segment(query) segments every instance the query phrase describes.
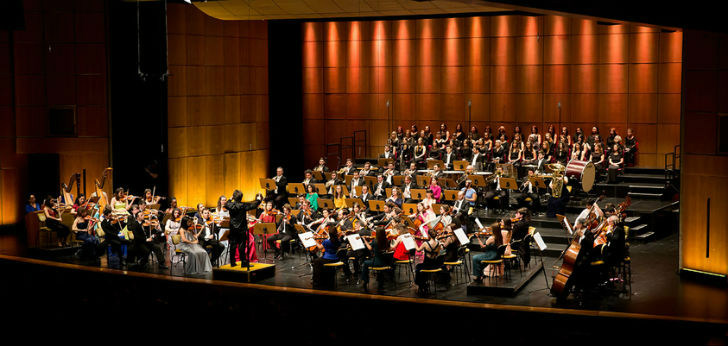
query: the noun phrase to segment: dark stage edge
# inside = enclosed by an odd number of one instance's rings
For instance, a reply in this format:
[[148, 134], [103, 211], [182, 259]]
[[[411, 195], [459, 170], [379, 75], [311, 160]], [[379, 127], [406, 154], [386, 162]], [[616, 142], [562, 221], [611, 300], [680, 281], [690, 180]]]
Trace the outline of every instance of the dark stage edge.
[[251, 263], [249, 271], [247, 267], [238, 266], [232, 267], [228, 264], [222, 266], [218, 268], [213, 268], [213, 280], [218, 280], [238, 282], [245, 282], [249, 283], [256, 282], [275, 276], [276, 268], [275, 264], [257, 263]]
[[480, 282], [471, 282], [467, 287], [467, 295], [470, 296], [484, 295], [489, 296], [514, 296], [531, 280], [538, 274], [546, 275], [543, 271], [543, 262], [539, 259], [536, 263], [532, 263], [524, 272], [517, 269], [511, 269], [509, 276], [492, 278], [486, 277]]

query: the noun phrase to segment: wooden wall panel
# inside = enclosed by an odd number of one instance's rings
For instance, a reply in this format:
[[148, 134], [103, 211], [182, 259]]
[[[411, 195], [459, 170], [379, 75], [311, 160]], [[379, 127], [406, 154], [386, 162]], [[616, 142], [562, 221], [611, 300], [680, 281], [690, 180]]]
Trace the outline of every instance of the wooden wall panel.
[[[472, 101], [472, 122], [495, 127], [535, 124], [543, 129], [550, 123], [577, 124], [585, 128], [597, 125], [605, 132], [615, 126], [623, 135], [627, 128], [639, 126], [637, 136], [641, 139], [643, 130], [649, 151], [644, 152], [646, 165], [662, 165], [657, 158], [679, 141], [673, 137], [675, 127], [663, 126], [671, 134], [657, 137], [658, 125], [679, 124], [682, 34], [627, 24], [608, 26], [598, 24], [593, 20], [560, 16], [535, 17], [515, 15], [500, 16], [381, 21], [311, 22], [303, 24], [304, 123], [312, 122], [311, 128], [320, 128], [322, 120], [326, 131], [323, 138], [306, 138], [305, 147], [318, 147], [317, 153], [323, 152], [325, 143], [337, 143], [342, 136], [351, 136], [350, 131], [337, 125], [328, 126], [335, 120], [350, 120], [353, 125], [364, 119], [393, 119], [395, 126], [438, 124], [443, 121], [452, 127], [467, 120], [467, 101]], [[371, 156], [380, 150], [386, 136], [369, 133]], [[384, 126], [363, 125], [362, 129], [371, 130], [390, 127], [386, 122]], [[307, 155], [305, 161], [312, 165], [318, 155]], [[316, 70], [317, 66], [327, 66], [326, 70]]]
[[[268, 116], [267, 23], [225, 22], [207, 16], [193, 7], [170, 3], [169, 18], [171, 37], [169, 44], [171, 76], [169, 82], [168, 111], [168, 130], [170, 195], [178, 198], [180, 205], [194, 205], [201, 202], [209, 206], [215, 205], [220, 195], [230, 196], [234, 189], [241, 189], [249, 200], [259, 190], [258, 177], [267, 176], [269, 138]], [[311, 63], [309, 79], [317, 77], [322, 81], [321, 63], [323, 47], [316, 47], [312, 55], [304, 54], [304, 64]], [[303, 113], [314, 116], [323, 114], [320, 101]], [[323, 92], [322, 82], [310, 91]], [[345, 83], [339, 92], [346, 92]]]

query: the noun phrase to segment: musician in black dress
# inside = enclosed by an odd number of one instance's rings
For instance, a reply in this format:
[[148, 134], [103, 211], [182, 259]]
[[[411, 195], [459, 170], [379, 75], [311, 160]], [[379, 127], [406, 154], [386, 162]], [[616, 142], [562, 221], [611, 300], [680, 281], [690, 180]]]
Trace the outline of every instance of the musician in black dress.
[[625, 149], [624, 150], [624, 157], [625, 161], [624, 162], [626, 166], [630, 167], [634, 166], [636, 159], [636, 154], [638, 150], [638, 142], [636, 138], [632, 129], [628, 127], [627, 131], [627, 135], [624, 140]]
[[[231, 199], [227, 201], [225, 208], [229, 211], [230, 215], [229, 250], [230, 254], [230, 263], [231, 267], [236, 267], [235, 253], [236, 249], [240, 248], [241, 266], [248, 266], [247, 244], [249, 239], [247, 221], [247, 211], [256, 209], [261, 202], [262, 196], [258, 195], [255, 201], [248, 203], [242, 201], [243, 195], [240, 190], [235, 190], [232, 195]], [[283, 172], [282, 168], [278, 168], [281, 177]], [[285, 191], [285, 186], [282, 190]]]

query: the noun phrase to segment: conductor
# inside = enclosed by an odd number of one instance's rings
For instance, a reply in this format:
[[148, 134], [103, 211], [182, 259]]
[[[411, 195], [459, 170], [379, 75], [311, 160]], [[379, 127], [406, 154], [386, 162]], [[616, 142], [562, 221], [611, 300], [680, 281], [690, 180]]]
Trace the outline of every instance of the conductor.
[[230, 264], [232, 268], [237, 265], [235, 261], [235, 250], [239, 249], [241, 261], [241, 266], [249, 267], [248, 250], [247, 242], [249, 238], [247, 218], [247, 211], [257, 208], [263, 198], [261, 194], [258, 194], [255, 201], [248, 203], [242, 201], [243, 193], [239, 190], [235, 190], [232, 195], [232, 199], [228, 200], [225, 206], [230, 214], [230, 227], [229, 240]]

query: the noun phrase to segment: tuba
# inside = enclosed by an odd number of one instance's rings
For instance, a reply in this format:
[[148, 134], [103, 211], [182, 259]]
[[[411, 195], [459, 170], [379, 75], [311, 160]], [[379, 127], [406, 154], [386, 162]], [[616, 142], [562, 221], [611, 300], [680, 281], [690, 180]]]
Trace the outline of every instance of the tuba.
[[552, 192], [552, 196], [555, 198], [560, 198], [563, 187], [563, 180], [565, 168], [563, 165], [557, 163], [551, 164], [544, 165], [551, 170], [551, 174], [552, 180], [551, 184]]

